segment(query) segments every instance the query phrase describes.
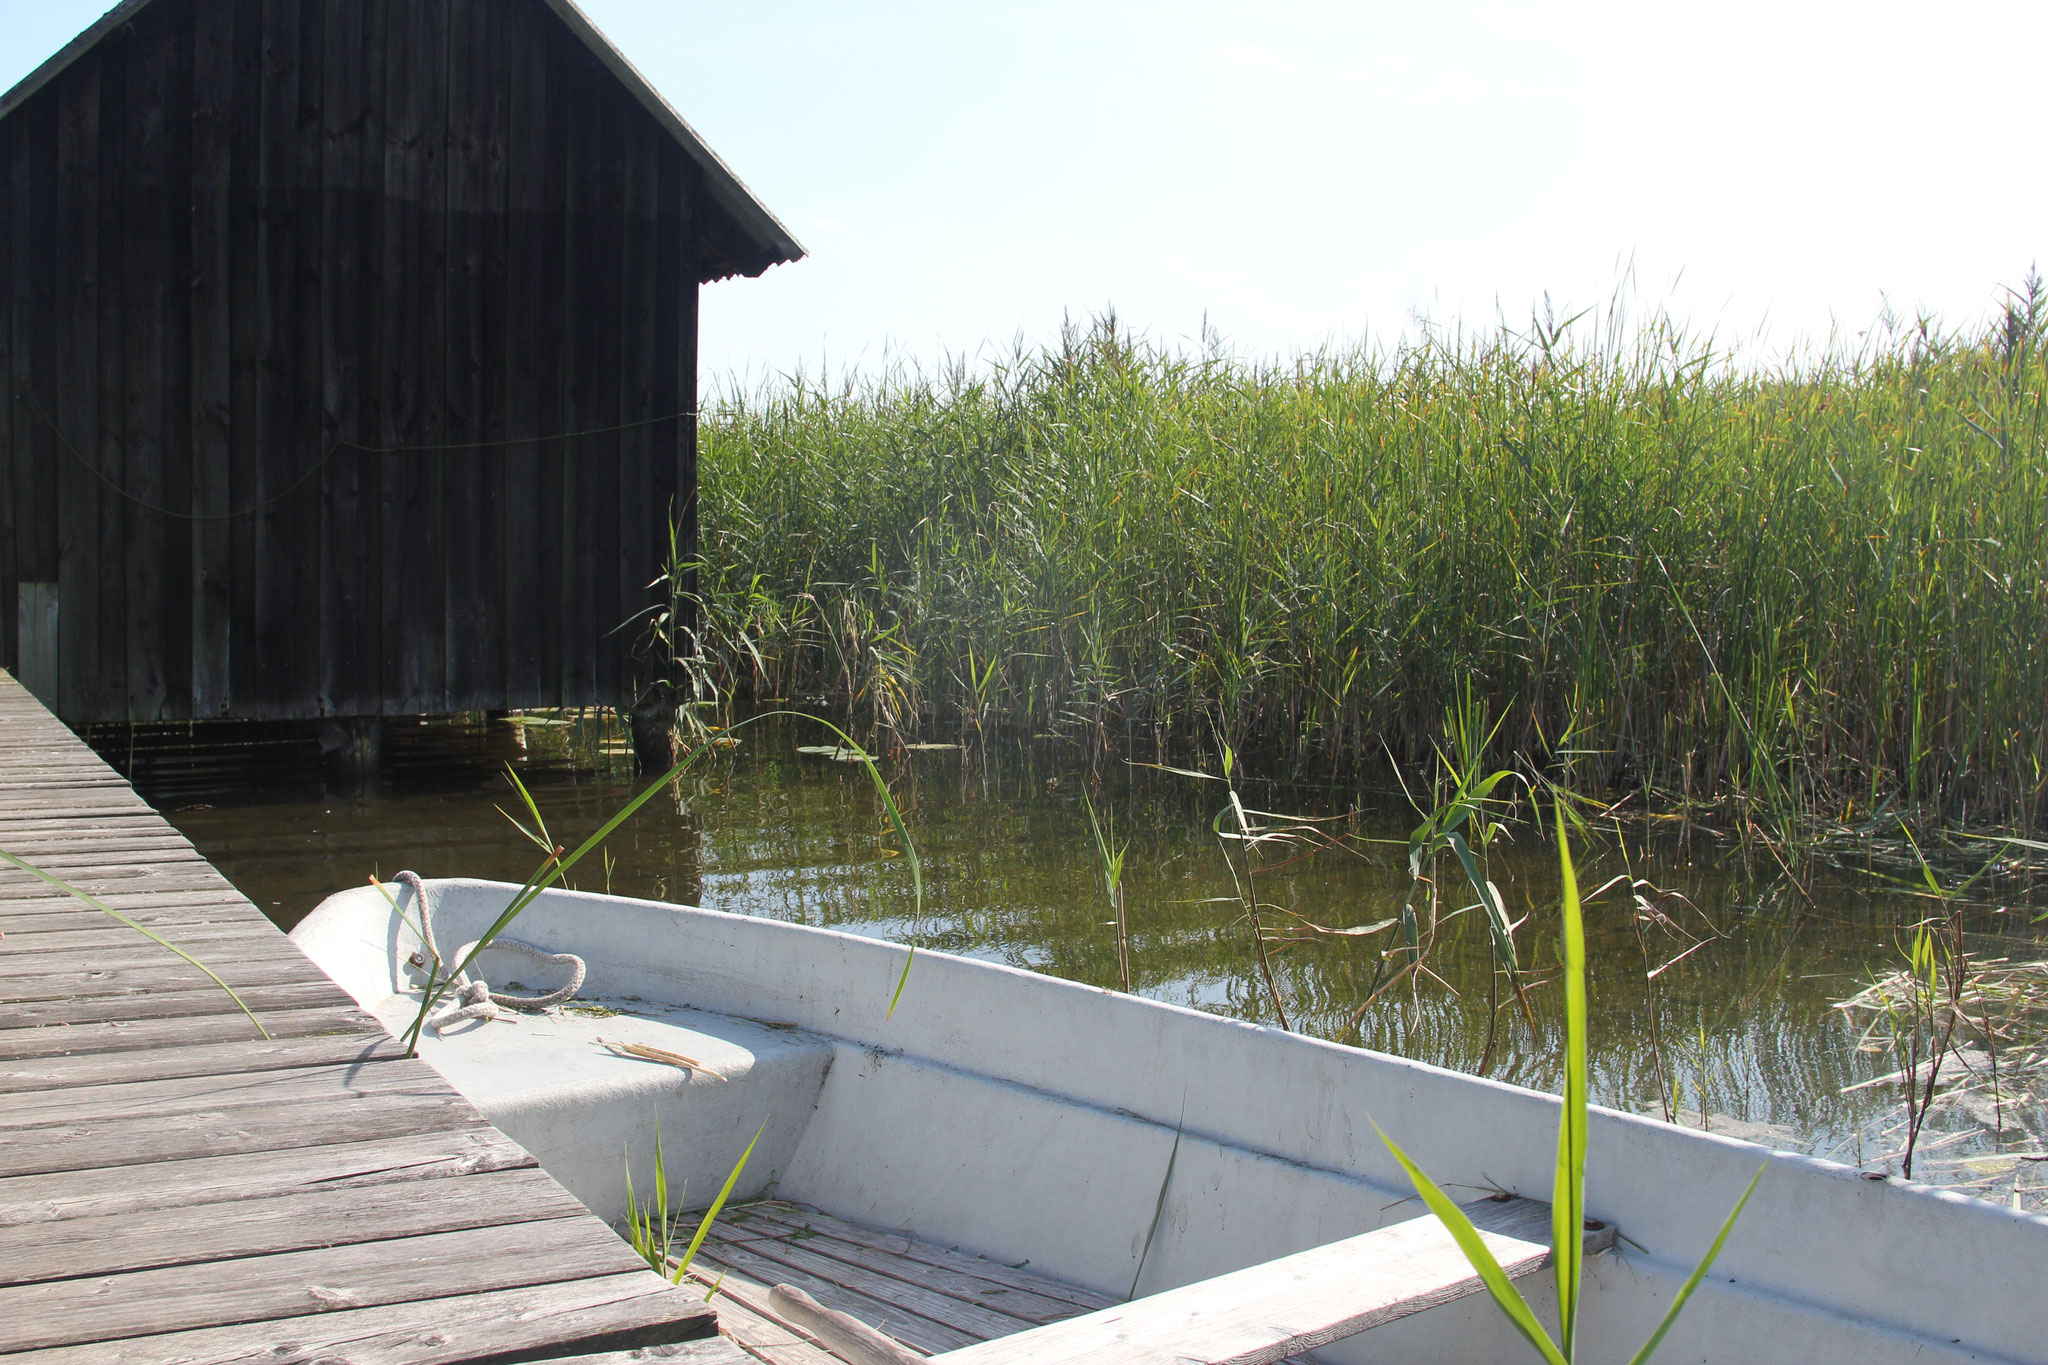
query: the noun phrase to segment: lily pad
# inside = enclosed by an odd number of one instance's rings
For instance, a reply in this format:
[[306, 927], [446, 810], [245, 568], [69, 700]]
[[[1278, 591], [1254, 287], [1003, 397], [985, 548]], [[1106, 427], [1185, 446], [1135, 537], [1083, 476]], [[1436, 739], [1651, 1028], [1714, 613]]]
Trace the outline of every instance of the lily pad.
[[819, 756], [842, 762], [861, 762], [865, 756], [859, 751], [834, 745], [797, 745], [797, 752]]

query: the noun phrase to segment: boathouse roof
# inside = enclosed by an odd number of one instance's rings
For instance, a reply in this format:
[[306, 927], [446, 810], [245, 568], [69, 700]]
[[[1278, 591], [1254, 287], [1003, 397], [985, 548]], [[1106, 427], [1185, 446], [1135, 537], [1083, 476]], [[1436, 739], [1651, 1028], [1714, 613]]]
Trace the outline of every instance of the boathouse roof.
[[[727, 221], [728, 231], [706, 234], [705, 241], [723, 247], [700, 260], [700, 283], [736, 276], [757, 276], [773, 265], [797, 261], [807, 250], [572, 0], [541, 0], [674, 140], [700, 169], [702, 194]], [[157, 0], [123, 0], [0, 97], [0, 120], [6, 117], [69, 66]]]

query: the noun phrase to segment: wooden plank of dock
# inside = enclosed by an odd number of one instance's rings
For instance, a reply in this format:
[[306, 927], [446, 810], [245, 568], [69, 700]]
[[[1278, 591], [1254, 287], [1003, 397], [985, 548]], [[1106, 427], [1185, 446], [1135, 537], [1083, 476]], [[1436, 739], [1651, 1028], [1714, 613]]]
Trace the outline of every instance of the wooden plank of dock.
[[0, 845], [127, 914], [204, 961], [243, 997], [271, 1035], [268, 1039], [198, 970], [111, 918], [9, 864], [0, 864], [0, 1360], [57, 1365], [145, 1365], [237, 1361], [284, 1365], [409, 1365], [557, 1360], [653, 1347], [647, 1359], [729, 1360], [701, 1295], [672, 1288], [425, 1064], [412, 1059], [93, 753], [6, 673], [0, 671]]

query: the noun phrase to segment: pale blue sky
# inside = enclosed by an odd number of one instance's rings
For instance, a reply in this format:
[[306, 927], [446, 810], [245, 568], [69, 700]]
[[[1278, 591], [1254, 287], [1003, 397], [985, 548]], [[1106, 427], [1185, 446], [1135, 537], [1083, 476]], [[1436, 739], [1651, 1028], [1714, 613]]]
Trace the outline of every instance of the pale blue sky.
[[[1565, 307], [1605, 304], [1631, 262], [1638, 306], [1659, 303], [1733, 340], [1767, 331], [1767, 350], [1868, 325], [1884, 304], [1975, 320], [2048, 249], [2048, 180], [2039, 167], [2038, 65], [2048, 34], [2048, 7], [2039, 4], [1633, 3], [1044, 3], [1027, 5], [798, 0], [770, 7], [669, 0], [584, 0], [592, 17], [812, 250], [811, 259], [707, 291], [703, 354], [708, 377], [880, 363], [887, 353], [923, 359], [1055, 335], [1061, 319], [1114, 306], [1131, 323], [1169, 341], [1196, 336], [1204, 314], [1237, 351], [1272, 354], [1414, 331], [1414, 317], [1490, 326], [1498, 308], [1519, 319], [1546, 290]], [[4, 0], [0, 86], [10, 84], [101, 12], [106, 0]]]

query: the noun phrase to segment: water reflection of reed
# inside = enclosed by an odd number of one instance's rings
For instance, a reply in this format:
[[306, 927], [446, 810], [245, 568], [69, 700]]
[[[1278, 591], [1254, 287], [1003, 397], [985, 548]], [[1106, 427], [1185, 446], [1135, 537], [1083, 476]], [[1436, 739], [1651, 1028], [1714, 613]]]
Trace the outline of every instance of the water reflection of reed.
[[[1916, 907], [1867, 883], [1817, 873], [1810, 885], [1824, 910], [1797, 898], [1776, 874], [1721, 848], [1667, 845], [1634, 867], [1660, 886], [1683, 887], [1722, 934], [1649, 987], [1625, 897], [1611, 894], [1588, 909], [1594, 979], [1596, 1096], [1615, 1106], [1661, 1112], [1651, 1021], [1664, 1042], [1675, 1107], [1788, 1130], [1802, 1142], [1855, 1157], [1854, 1142], [1885, 1097], [1838, 1093], [1872, 1072], [1830, 1004], [1891, 952], [1898, 926], [1917, 915]], [[1030, 763], [950, 781], [935, 763], [903, 779], [927, 867], [928, 911], [921, 922], [907, 916], [885, 871], [847, 859], [876, 818], [858, 782], [825, 772], [736, 774], [706, 847], [706, 902], [768, 915], [892, 936], [1106, 986], [1116, 985], [1115, 937], [1099, 912], [1084, 813]], [[1255, 1020], [1271, 1015], [1253, 975], [1249, 940], [1209, 833], [1208, 788], [1128, 774], [1097, 799], [1134, 838], [1126, 870], [1136, 986], [1146, 995]], [[1431, 965], [1449, 984], [1383, 1003], [1350, 1034], [1344, 1024], [1372, 976], [1367, 952], [1341, 942], [1299, 945], [1276, 959], [1289, 1008], [1302, 1029], [1460, 1069], [1474, 1068], [1484, 1047], [1486, 981], [1492, 960], [1481, 921], [1467, 916], [1444, 934]], [[1404, 811], [1381, 806], [1366, 818], [1367, 832], [1395, 841], [1381, 859], [1324, 856], [1265, 879], [1265, 896], [1284, 908], [1340, 926], [1371, 922], [1391, 915], [1407, 887], [1398, 847], [1408, 825]], [[1538, 989], [1533, 1027], [1516, 1021], [1495, 1075], [1515, 1083], [1554, 1088], [1562, 1027], [1555, 1001]], [[1556, 899], [1553, 853], [1527, 846], [1502, 857], [1499, 876], [1519, 914], [1539, 909], [1526, 935], [1538, 974], [1554, 956], [1540, 913]], [[1620, 869], [1618, 857], [1592, 852], [1589, 885]]]
[[[802, 735], [764, 727], [625, 827], [611, 844], [610, 890], [894, 938], [1114, 988], [1118, 955], [1080, 794], [1088, 774], [1059, 751], [1025, 750], [990, 763], [937, 752], [893, 768], [893, 784], [925, 865], [925, 912], [916, 915], [873, 790], [859, 769], [793, 753]], [[1899, 927], [1921, 916], [1918, 903], [1865, 876], [1819, 866], [1804, 873], [1811, 904], [1777, 874], [1720, 845], [1665, 841], [1638, 851], [1630, 829], [1630, 869], [1661, 887], [1682, 889], [1720, 934], [1649, 985], [1626, 897], [1612, 892], [1588, 906], [1595, 1100], [1659, 1113], [1657, 1037], [1677, 1107], [1765, 1126], [1754, 1134], [1857, 1161], [1895, 1100], [1881, 1089], [1840, 1092], [1875, 1073], [1832, 1004], [1894, 957]], [[421, 738], [420, 762], [366, 795], [346, 799], [278, 783], [222, 788], [170, 815], [228, 876], [281, 920], [289, 923], [333, 889], [398, 870], [522, 880], [536, 851], [493, 807], [510, 800], [501, 765], [517, 764], [559, 839], [580, 839], [634, 790], [624, 758], [591, 729], [535, 727], [518, 746], [498, 727], [476, 726]], [[1247, 929], [1210, 829], [1221, 788], [1156, 772], [1109, 770], [1092, 798], [1131, 840], [1125, 871], [1135, 988], [1150, 997], [1248, 1019], [1270, 1020]], [[1484, 1050], [1490, 948], [1477, 914], [1450, 922], [1429, 964], [1446, 981], [1388, 997], [1348, 1033], [1346, 1021], [1369, 987], [1376, 940], [1301, 943], [1274, 958], [1282, 996], [1299, 1029], [1455, 1068], [1473, 1069]], [[1391, 916], [1406, 891], [1406, 808], [1377, 799], [1356, 820], [1363, 856], [1322, 855], [1261, 878], [1261, 899], [1328, 926], [1358, 926]], [[1492, 865], [1513, 914], [1532, 916], [1519, 935], [1538, 981], [1554, 962], [1555, 852], [1521, 829]], [[1535, 989], [1533, 1023], [1510, 1019], [1491, 1074], [1510, 1083], [1556, 1088], [1563, 1027], [1554, 991]], [[1298, 788], [1246, 792], [1268, 810], [1343, 811], [1355, 795]], [[1613, 846], [1581, 850], [1581, 882], [1591, 888], [1624, 868]], [[577, 885], [605, 890], [606, 872], [586, 863]]]

